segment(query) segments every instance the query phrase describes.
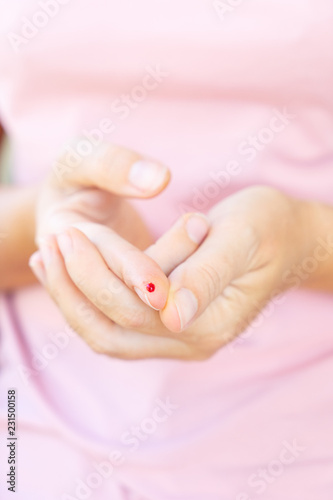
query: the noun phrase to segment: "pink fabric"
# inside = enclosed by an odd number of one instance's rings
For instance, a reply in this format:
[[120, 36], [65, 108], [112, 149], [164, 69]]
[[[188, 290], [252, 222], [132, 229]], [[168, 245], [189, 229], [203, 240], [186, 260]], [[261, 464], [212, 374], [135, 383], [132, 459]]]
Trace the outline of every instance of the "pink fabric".
[[[39, 3], [29, 0], [9, 4], [2, 0], [0, 59], [0, 117], [12, 139], [15, 155], [13, 178], [18, 185], [42, 180], [53, 164], [60, 148], [73, 137], [96, 128], [104, 117], [112, 120], [116, 129], [103, 139], [131, 147], [164, 161], [173, 171], [173, 181], [165, 193], [153, 200], [135, 203], [157, 238], [185, 210], [205, 210], [234, 191], [255, 183], [269, 184], [296, 195], [333, 203], [333, 145], [332, 141], [333, 85], [332, 34], [333, 6], [331, 0], [254, 0], [247, 2], [215, 2], [206, 0], [78, 1], [59, 2], [58, 12], [15, 52], [11, 33], [20, 34], [27, 20], [38, 19]], [[276, 500], [332, 500], [333, 486], [332, 380], [333, 376], [332, 296], [304, 291], [290, 292], [282, 303], [269, 310], [248, 335], [203, 364], [156, 360], [125, 362], [98, 356], [69, 331], [53, 303], [38, 285], [0, 298], [0, 329], [1, 333], [0, 424], [3, 439], [6, 435], [6, 393], [9, 386], [18, 388], [18, 500], [89, 499], [108, 500]], [[168, 74], [125, 118], [114, 101], [133, 91], [138, 102], [143, 94], [133, 88], [153, 80], [146, 76], [157, 68]], [[1, 445], [1, 498], [11, 498], [5, 483], [7, 449]], [[110, 473], [111, 453], [117, 449], [124, 457]], [[260, 136], [256, 147], [247, 145], [248, 136]], [[141, 426], [141, 437], [133, 438], [134, 427]], [[259, 477], [260, 469], [269, 470], [265, 479]]]

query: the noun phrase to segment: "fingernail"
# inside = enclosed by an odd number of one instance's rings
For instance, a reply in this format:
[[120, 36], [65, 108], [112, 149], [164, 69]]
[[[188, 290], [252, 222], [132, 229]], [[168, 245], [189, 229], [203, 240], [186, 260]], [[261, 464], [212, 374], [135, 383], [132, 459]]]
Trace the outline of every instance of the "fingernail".
[[46, 274], [43, 265], [43, 263], [40, 251], [38, 251], [33, 254], [32, 255], [29, 260], [29, 265], [31, 268], [33, 272], [39, 281], [44, 285], [46, 281]]
[[199, 244], [203, 241], [207, 234], [209, 230], [209, 221], [204, 215], [200, 214], [195, 214], [188, 219], [186, 223], [186, 230], [190, 239], [195, 243]]
[[134, 289], [135, 291], [142, 301], [152, 308], [152, 309], [157, 310], [159, 310], [154, 307], [153, 307], [149, 300], [148, 295], [141, 290], [137, 287], [134, 287]]
[[61, 254], [62, 252], [63, 257], [65, 257], [71, 252], [73, 247], [72, 244], [72, 240], [68, 233], [62, 233], [58, 235], [57, 236], [57, 241]]
[[192, 292], [188, 289], [182, 288], [175, 293], [174, 300], [177, 309], [180, 320], [181, 325], [181, 329], [184, 329], [190, 322], [194, 317], [197, 312], [198, 308], [198, 302], [196, 298]]
[[52, 261], [54, 249], [52, 245], [48, 240], [46, 242], [45, 240], [41, 242], [40, 250], [43, 262], [46, 268], [47, 267], [48, 267]]
[[159, 187], [165, 180], [167, 173], [167, 168], [161, 165], [152, 162], [146, 161], [141, 160], [133, 164], [130, 171], [129, 176], [129, 180], [132, 185], [141, 191], [153, 191]]

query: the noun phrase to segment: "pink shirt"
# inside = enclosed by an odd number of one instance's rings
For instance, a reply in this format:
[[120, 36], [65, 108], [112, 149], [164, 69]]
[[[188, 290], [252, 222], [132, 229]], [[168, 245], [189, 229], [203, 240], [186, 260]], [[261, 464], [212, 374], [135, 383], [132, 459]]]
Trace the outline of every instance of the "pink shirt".
[[[79, 134], [121, 144], [157, 158], [170, 166], [174, 179], [165, 193], [153, 200], [135, 203], [157, 238], [185, 211], [205, 210], [233, 192], [252, 184], [268, 184], [298, 196], [333, 203], [333, 143], [332, 139], [333, 89], [333, 3], [329, 0], [282, 0], [220, 1], [200, 0], [120, 1], [55, 0], [2, 2], [0, 54], [0, 118], [11, 138], [14, 154], [13, 180], [18, 184], [31, 184], [44, 178], [64, 144]], [[0, 388], [1, 470], [0, 498], [11, 498], [4, 479], [8, 469], [5, 441], [7, 434], [6, 389], [16, 387], [18, 396], [18, 463], [16, 500], [94, 499], [105, 500], [292, 500], [332, 500], [333, 483], [332, 381], [333, 371], [332, 295], [302, 291], [291, 291], [280, 304], [268, 307], [246, 334], [205, 363], [154, 360], [125, 362], [94, 354], [67, 326], [46, 292], [39, 286], [31, 286], [0, 298]]]

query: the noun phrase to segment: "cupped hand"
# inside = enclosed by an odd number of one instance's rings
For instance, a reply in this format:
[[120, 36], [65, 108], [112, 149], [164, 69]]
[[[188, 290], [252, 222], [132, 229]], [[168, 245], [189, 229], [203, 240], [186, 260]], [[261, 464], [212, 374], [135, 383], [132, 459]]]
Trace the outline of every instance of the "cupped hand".
[[[98, 298], [102, 289], [107, 290], [105, 279], [105, 264], [108, 260], [107, 252], [99, 245], [99, 255], [101, 259], [100, 275], [94, 274], [94, 283], [80, 280], [85, 258], [89, 255], [94, 260], [93, 252], [97, 250], [88, 238], [79, 231], [71, 230], [71, 255], [63, 251], [64, 261], [55, 245], [53, 249], [53, 265], [47, 271], [49, 292], [63, 303], [73, 303], [74, 291], [77, 305], [88, 297], [95, 316], [94, 330], [78, 321], [78, 325], [86, 338], [94, 339], [96, 350], [116, 357], [133, 359], [151, 357], [165, 357], [187, 359], [206, 359], [242, 332], [268, 302], [288, 287], [283, 277], [286, 272], [308, 254], [310, 245], [306, 222], [307, 216], [305, 204], [268, 187], [257, 187], [244, 190], [216, 205], [207, 216], [211, 226], [208, 235], [202, 242], [208, 230], [208, 224], [195, 243], [188, 235], [192, 232], [184, 231], [188, 218], [197, 219], [198, 215], [184, 217], [156, 243], [146, 250], [146, 254], [156, 262], [169, 278], [170, 287], [166, 306], [158, 313], [141, 303], [133, 316], [125, 314], [111, 329], [109, 314], [110, 304], [102, 304]], [[58, 297], [56, 291], [67, 280], [66, 296]], [[65, 315], [73, 324], [75, 320], [69, 310]], [[81, 262], [77, 261], [78, 254], [82, 257]]]
[[[257, 186], [242, 190], [213, 207], [208, 216], [211, 226], [209, 235], [195, 253], [174, 269], [169, 276], [170, 288], [167, 304], [160, 313], [162, 323], [180, 339], [196, 347], [197, 353], [209, 356], [234, 339], [246, 329], [270, 300], [280, 301], [279, 296], [292, 285], [292, 280], [287, 279], [290, 271], [313, 252], [313, 240], [309, 231], [311, 214], [308, 203], [289, 197], [275, 189], [263, 186]], [[153, 249], [147, 253], [159, 263], [159, 257]]]
[[[153, 281], [156, 287], [156, 291], [151, 299], [151, 304], [157, 309], [161, 309], [165, 305], [168, 292], [168, 279], [156, 263], [142, 252], [153, 241], [147, 227], [134, 209], [128, 202], [127, 198], [150, 198], [161, 192], [167, 185], [170, 179], [170, 172], [166, 167], [157, 162], [144, 158], [137, 153], [121, 147], [108, 144], [104, 144], [95, 148], [91, 154], [82, 158], [80, 163], [73, 165], [73, 159], [67, 154], [63, 154], [54, 165], [50, 175], [41, 188], [36, 217], [36, 242], [46, 255], [49, 247], [48, 240], [51, 234], [61, 234], [69, 227], [80, 224], [92, 238], [98, 233], [108, 237], [107, 245], [118, 248], [117, 256], [113, 264], [114, 277], [125, 282], [127, 286], [137, 290], [139, 294], [145, 293], [147, 284]], [[32, 260], [33, 267], [40, 275], [42, 264], [37, 254]], [[131, 259], [124, 258], [124, 254], [131, 255]], [[109, 247], [105, 246], [103, 251], [108, 252]], [[61, 239], [65, 245], [65, 236]], [[83, 269], [87, 268], [83, 263]]]
[[[51, 236], [41, 245], [42, 263], [42, 274], [36, 273], [58, 306], [68, 323], [96, 352], [124, 359], [138, 359], [156, 357], [191, 359], [196, 355], [192, 346], [174, 336], [161, 321], [159, 313], [153, 306], [154, 294], [131, 287], [128, 283], [134, 283], [142, 273], [142, 269], [136, 269], [134, 263], [143, 262], [148, 273], [151, 257], [144, 253], [144, 259], [139, 254], [139, 250], [134, 250], [116, 236], [101, 226], [92, 228], [89, 224], [81, 223], [75, 227], [71, 227], [57, 236]], [[159, 256], [159, 267], [167, 274], [196, 250], [209, 231], [209, 222], [200, 214], [186, 214], [147, 251]]]

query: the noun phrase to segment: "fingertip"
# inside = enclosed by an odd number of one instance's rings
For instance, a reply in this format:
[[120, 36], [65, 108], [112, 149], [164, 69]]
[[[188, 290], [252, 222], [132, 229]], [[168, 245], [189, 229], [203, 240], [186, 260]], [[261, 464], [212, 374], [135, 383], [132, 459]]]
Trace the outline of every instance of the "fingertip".
[[86, 250], [86, 246], [88, 242], [93, 243], [93, 238], [90, 237], [89, 232], [89, 227], [86, 231], [84, 223], [78, 223], [70, 226], [66, 228], [66, 230], [56, 235], [57, 244], [60, 252], [64, 259], [68, 261], [70, 257], [75, 256], [79, 251], [83, 252]]
[[198, 301], [197, 299], [191, 290], [184, 288], [180, 288], [180, 289], [170, 294], [166, 306], [161, 313], [161, 319], [162, 321], [168, 329], [176, 333], [180, 333], [184, 330], [192, 323], [196, 316], [198, 311]]
[[171, 175], [170, 170], [165, 166], [156, 162], [145, 160], [139, 160], [132, 165], [129, 172], [128, 179], [131, 186], [135, 188], [142, 197], [150, 197], [154, 196], [163, 190], [167, 186], [170, 181]]
[[167, 329], [174, 333], [181, 333], [182, 331], [182, 327], [178, 311], [174, 303], [170, 303], [168, 302], [166, 307], [162, 310], [160, 312], [160, 317], [162, 322]]
[[42, 261], [41, 253], [39, 250], [35, 252], [30, 256], [28, 263], [31, 268], [37, 267], [35, 266], [38, 265], [43, 262]]
[[29, 266], [36, 277], [41, 284], [45, 286], [46, 282], [46, 273], [42, 257], [40, 251], [36, 251], [36, 252], [32, 254], [29, 260]]
[[195, 244], [200, 245], [207, 235], [209, 231], [210, 225], [208, 218], [204, 214], [197, 213], [190, 214], [186, 221], [185, 226], [188, 236]]
[[134, 285], [134, 290], [143, 302], [155, 310], [162, 310], [165, 306], [167, 301], [169, 289], [169, 282], [166, 276], [161, 272], [161, 276], [153, 275], [155, 276], [147, 276], [147, 279], [138, 284]]

